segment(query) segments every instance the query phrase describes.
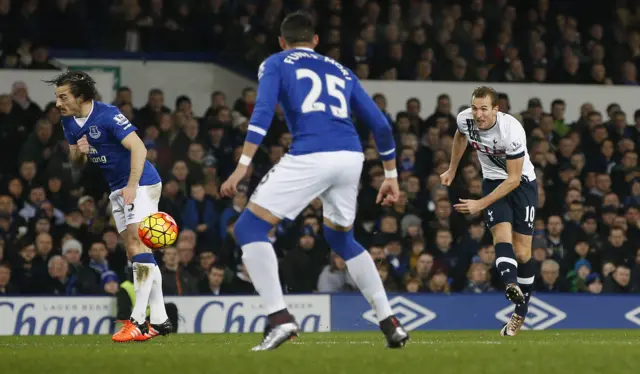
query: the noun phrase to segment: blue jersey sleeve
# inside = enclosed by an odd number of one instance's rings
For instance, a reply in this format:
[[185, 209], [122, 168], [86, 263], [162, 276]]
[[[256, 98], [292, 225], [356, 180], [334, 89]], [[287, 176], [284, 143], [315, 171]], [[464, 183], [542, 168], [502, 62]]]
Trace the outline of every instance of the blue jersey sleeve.
[[137, 129], [118, 109], [114, 108], [104, 113], [106, 124], [107, 122], [107, 127], [110, 133], [120, 142], [128, 135], [133, 132], [137, 131]]
[[361, 85], [358, 79], [354, 78], [353, 87], [350, 99], [351, 110], [359, 120], [361, 120], [372, 130], [377, 147], [382, 160], [386, 161], [395, 159], [395, 143], [392, 129], [387, 119]]
[[280, 67], [276, 58], [269, 58], [260, 65], [258, 76], [259, 81], [255, 106], [249, 123], [246, 141], [255, 144], [260, 144], [263, 138], [267, 133], [272, 121], [274, 115], [275, 107], [278, 101], [280, 86]]

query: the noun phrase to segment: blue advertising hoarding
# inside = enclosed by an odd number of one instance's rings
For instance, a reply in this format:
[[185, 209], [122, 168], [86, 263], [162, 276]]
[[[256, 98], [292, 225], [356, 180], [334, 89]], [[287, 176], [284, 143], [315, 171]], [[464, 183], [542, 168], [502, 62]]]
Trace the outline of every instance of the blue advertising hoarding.
[[[0, 335], [53, 335], [110, 334], [114, 333], [115, 299], [107, 297], [0, 297]], [[408, 330], [483, 330], [498, 329], [509, 319], [514, 307], [500, 294], [467, 295], [401, 294], [389, 294], [392, 310]], [[547, 329], [619, 329], [640, 328], [640, 295], [609, 295], [537, 294], [532, 299], [524, 329], [542, 330]], [[175, 303], [179, 314], [179, 333], [241, 333], [262, 331], [266, 318], [261, 299], [257, 296], [185, 296], [181, 297], [167, 297], [164, 301]], [[304, 332], [351, 331], [374, 331], [378, 329], [376, 314], [361, 294], [335, 294], [285, 295], [285, 302]]]
[[[412, 330], [480, 330], [500, 328], [509, 318], [514, 308], [501, 294], [481, 295], [453, 295], [389, 294], [392, 309], [406, 328]], [[551, 328], [558, 329], [597, 329], [640, 328], [640, 296], [590, 295], [556, 294], [543, 295], [539, 294], [532, 298], [524, 328], [538, 330]], [[357, 294], [331, 295], [331, 331], [352, 331], [373, 330], [378, 329], [375, 314], [365, 299]]]

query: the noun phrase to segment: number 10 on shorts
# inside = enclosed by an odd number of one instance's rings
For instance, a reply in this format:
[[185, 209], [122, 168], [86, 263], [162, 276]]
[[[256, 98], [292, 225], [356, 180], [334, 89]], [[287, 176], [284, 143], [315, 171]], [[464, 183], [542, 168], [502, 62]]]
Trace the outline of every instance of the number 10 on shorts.
[[528, 223], [533, 223], [535, 220], [535, 207], [531, 206], [526, 206], [525, 209], [525, 222]]

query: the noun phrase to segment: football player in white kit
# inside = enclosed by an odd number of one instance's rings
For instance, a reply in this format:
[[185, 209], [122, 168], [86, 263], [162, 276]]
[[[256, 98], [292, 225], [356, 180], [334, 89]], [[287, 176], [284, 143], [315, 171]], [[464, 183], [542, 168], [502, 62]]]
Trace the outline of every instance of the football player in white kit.
[[461, 199], [459, 203], [454, 205], [457, 211], [464, 214], [473, 214], [482, 211], [486, 223], [493, 235], [496, 254], [496, 266], [505, 285], [505, 296], [517, 306], [509, 321], [500, 331], [501, 336], [513, 336], [517, 334], [524, 322], [528, 309], [528, 304], [534, 280], [535, 272], [531, 258], [532, 237], [535, 219], [535, 210], [537, 206], [537, 187], [536, 176], [526, 148], [526, 135], [524, 129], [517, 119], [508, 114], [499, 112], [497, 92], [493, 88], [482, 86], [475, 89], [472, 94], [471, 107], [459, 113], [457, 117], [457, 131], [454, 138], [449, 169], [441, 175], [441, 182], [448, 187], [454, 178], [462, 156], [468, 143], [476, 150], [483, 174], [483, 198], [478, 200]]

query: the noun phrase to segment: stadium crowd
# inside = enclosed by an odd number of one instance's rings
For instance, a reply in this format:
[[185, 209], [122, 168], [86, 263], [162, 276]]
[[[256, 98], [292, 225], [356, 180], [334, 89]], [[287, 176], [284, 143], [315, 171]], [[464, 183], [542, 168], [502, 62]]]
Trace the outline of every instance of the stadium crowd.
[[[287, 9], [310, 8], [317, 17], [322, 44], [318, 49], [350, 67], [360, 78], [621, 84], [636, 85], [636, 66], [640, 60], [640, 34], [634, 30], [640, 14], [633, 1], [594, 2], [583, 9], [563, 8], [544, 0], [515, 6], [504, 0], [455, 2], [435, 1], [283, 1], [103, 1], [57, 0], [50, 9], [36, 0], [0, 0], [0, 28], [4, 68], [56, 69], [47, 48], [95, 48], [122, 51], [190, 51], [211, 49], [253, 68], [276, 49], [277, 24]], [[524, 113], [510, 113], [520, 119], [529, 137], [528, 148], [540, 185], [532, 254], [538, 269], [536, 292], [640, 293], [640, 173], [637, 151], [640, 141], [640, 110], [626, 114], [613, 102], [603, 114], [584, 102], [578, 122], [564, 121], [565, 105], [561, 98], [545, 109], [538, 98], [531, 98]], [[18, 81], [0, 97], [0, 145], [4, 158], [0, 166], [0, 294], [115, 294], [131, 270], [109, 212], [107, 186], [95, 164], [80, 169], [70, 166], [58, 111], [53, 102], [42, 108], [29, 99], [28, 87]], [[182, 230], [176, 245], [155, 254], [162, 267], [165, 295], [254, 293], [233, 235], [233, 226], [254, 188], [286, 152], [292, 140], [279, 107], [271, 128], [239, 193], [230, 201], [219, 196], [219, 186], [235, 168], [256, 98], [255, 89], [246, 88], [239, 99], [218, 91], [211, 93], [211, 105], [205, 113], [193, 113], [188, 91], [173, 103], [165, 102], [162, 87], [149, 91], [147, 105], [134, 109], [131, 90], [122, 85], [113, 104], [136, 125], [148, 149], [148, 157], [164, 177], [160, 210], [173, 215]], [[454, 292], [483, 293], [500, 289], [491, 237], [480, 216], [461, 216], [452, 209], [452, 201], [481, 195], [481, 171], [475, 154], [469, 149], [450, 189], [440, 185], [439, 175], [447, 169], [455, 125], [455, 110], [444, 92], [434, 104], [408, 99], [405, 112], [387, 113], [384, 91], [373, 96], [395, 130], [402, 195], [391, 209], [375, 205], [376, 190], [385, 177], [372, 138], [362, 123], [357, 126], [363, 141], [365, 157], [355, 229], [357, 238], [370, 252], [388, 291], [447, 293]], [[269, 233], [280, 260], [281, 279], [287, 292], [342, 292], [354, 289], [343, 260], [331, 252], [322, 236], [322, 206], [316, 200], [294, 221], [284, 221]], [[502, 112], [510, 112], [509, 96], [502, 94], [498, 103]], [[115, 32], [104, 35], [105, 23]], [[96, 40], [81, 39], [95, 32]]]

